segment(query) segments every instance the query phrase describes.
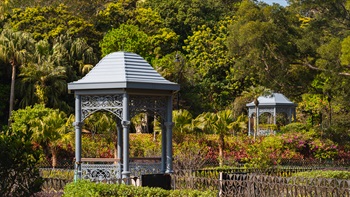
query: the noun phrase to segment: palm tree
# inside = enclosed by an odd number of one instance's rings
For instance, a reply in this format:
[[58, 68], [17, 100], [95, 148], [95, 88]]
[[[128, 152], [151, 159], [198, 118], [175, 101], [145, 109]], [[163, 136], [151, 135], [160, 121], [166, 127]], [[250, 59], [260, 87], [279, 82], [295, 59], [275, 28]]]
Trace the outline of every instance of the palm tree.
[[221, 167], [223, 164], [223, 156], [224, 156], [223, 152], [225, 144], [225, 136], [230, 134], [235, 122], [234, 121], [233, 113], [232, 110], [222, 110], [224, 111], [220, 111], [217, 113], [206, 113], [202, 114], [197, 117], [198, 123], [200, 123], [196, 126], [204, 131], [206, 131], [213, 132], [219, 136], [218, 140], [219, 156], [219, 163]]
[[67, 68], [67, 74], [68, 80], [72, 81], [77, 79], [76, 74], [83, 75], [93, 68], [93, 64], [96, 63], [97, 59], [92, 47], [87, 44], [86, 40], [79, 38], [74, 39], [70, 35], [66, 34], [67, 35], [61, 35], [54, 40], [54, 44], [53, 48], [54, 50], [54, 56], [60, 57], [61, 62], [59, 64]]
[[261, 96], [267, 96], [272, 94], [272, 91], [269, 89], [263, 86], [252, 86], [246, 91], [242, 92], [242, 96], [249, 99], [252, 99], [255, 106], [255, 122], [254, 137], [254, 141], [256, 138], [257, 132], [259, 128], [258, 117], [258, 108], [259, 102], [258, 98]]
[[178, 110], [174, 110], [173, 113], [174, 128], [173, 128], [175, 132], [186, 133], [190, 132], [191, 130], [192, 115], [189, 111], [182, 109]]
[[230, 134], [231, 133], [232, 125], [234, 121], [233, 116], [233, 112], [230, 110], [222, 110], [224, 111], [220, 111], [216, 114], [217, 118], [216, 122], [214, 122], [214, 132], [219, 135], [218, 143], [219, 147], [219, 163], [221, 167], [223, 164], [223, 152], [225, 144], [225, 136]]
[[12, 71], [11, 78], [10, 98], [9, 105], [9, 117], [10, 117], [13, 109], [15, 96], [15, 90], [16, 68], [21, 65], [24, 64], [30, 55], [34, 50], [34, 40], [29, 33], [21, 32], [15, 32], [10, 29], [4, 29], [0, 35], [0, 59], [7, 63], [11, 64]]
[[[22, 77], [22, 81], [26, 88], [27, 89], [32, 90], [39, 104], [48, 104], [48, 106], [58, 108], [60, 105], [61, 100], [59, 98], [61, 93], [66, 92], [66, 74], [65, 67], [56, 64], [60, 61], [59, 56], [54, 56], [50, 44], [46, 41], [43, 40], [38, 42], [35, 46], [35, 52], [34, 57], [32, 62], [25, 64], [20, 68], [21, 70], [20, 76]], [[22, 102], [28, 103], [26, 96]], [[27, 88], [32, 86], [34, 88]]]
[[69, 137], [69, 133], [67, 132], [66, 125], [67, 118], [65, 113], [57, 110], [49, 109], [47, 115], [37, 119], [33, 119], [31, 122], [32, 127], [30, 128], [33, 132], [33, 141], [34, 141], [41, 145], [47, 156], [49, 151], [52, 156], [52, 165], [54, 169], [57, 165], [57, 157], [58, 149], [66, 137]]

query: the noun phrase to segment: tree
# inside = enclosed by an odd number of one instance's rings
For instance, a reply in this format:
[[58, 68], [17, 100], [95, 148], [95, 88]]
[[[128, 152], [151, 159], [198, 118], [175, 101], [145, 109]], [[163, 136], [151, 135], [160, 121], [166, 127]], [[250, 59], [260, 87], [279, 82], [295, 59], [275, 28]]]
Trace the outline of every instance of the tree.
[[54, 169], [57, 165], [57, 159], [58, 149], [65, 138], [67, 133], [65, 126], [67, 119], [65, 113], [57, 110], [49, 110], [49, 114], [48, 114], [40, 119], [36, 119], [31, 121], [31, 129], [33, 132], [33, 140], [41, 145], [45, 151], [46, 150], [49, 149], [52, 156], [52, 166]]
[[57, 148], [62, 144], [66, 137], [68, 137], [66, 126], [65, 124], [67, 120], [66, 114], [56, 109], [47, 108], [43, 105], [38, 105], [38, 104], [31, 107], [27, 107], [24, 109], [15, 110], [10, 119], [14, 122], [10, 125], [13, 129], [21, 131], [25, 133], [31, 133], [31, 140], [36, 143], [40, 145], [40, 146], [44, 152], [46, 157], [49, 158], [51, 153], [52, 165], [55, 168], [57, 164]]
[[103, 39], [100, 43], [101, 50], [102, 52], [102, 56], [105, 56], [111, 52], [120, 51], [134, 52], [145, 58], [146, 60], [150, 60], [152, 56], [151, 56], [150, 52], [151, 52], [149, 36], [144, 32], [140, 30], [137, 26], [131, 25], [121, 25], [118, 29], [113, 29], [106, 34]]
[[33, 144], [31, 142], [31, 132], [23, 132], [20, 130], [14, 130], [0, 131], [0, 176], [2, 180], [0, 184], [0, 196], [31, 196], [40, 190], [41, 185], [43, 182], [42, 178], [40, 177], [39, 170], [36, 166], [40, 158], [40, 151], [35, 149]]
[[303, 69], [293, 64], [297, 56], [297, 51], [296, 40], [299, 35], [297, 30], [299, 27], [299, 22], [295, 16], [283, 7], [276, 4], [269, 6], [265, 4], [256, 4], [251, 1], [243, 1], [234, 17], [238, 18], [232, 24], [229, 29], [228, 44], [229, 53], [234, 60], [235, 76], [240, 76], [250, 78], [262, 85], [270, 88], [276, 91], [280, 91], [294, 95], [299, 94], [305, 90], [303, 82], [305, 83], [307, 77], [303, 78], [294, 78], [301, 76], [312, 76]]
[[100, 31], [104, 32], [108, 31], [112, 28], [116, 29], [117, 27], [118, 29], [121, 24], [125, 24], [129, 19], [133, 17], [135, 9], [136, 9], [136, 4], [137, 0], [124, 0], [122, 1], [107, 3], [104, 8], [97, 13], [97, 29]]
[[153, 10], [159, 13], [161, 17], [164, 21], [165, 27], [172, 29], [176, 34], [180, 36], [179, 41], [178, 50], [181, 50], [181, 45], [183, 45], [185, 39], [186, 39], [200, 26], [205, 25], [211, 28], [218, 22], [234, 10], [234, 3], [240, 1], [230, 0], [226, 1], [226, 0], [219, 1], [215, 0], [201, 0], [203, 1], [195, 0], [182, 0], [184, 1], [172, 0], [165, 1], [159, 0], [147, 0], [140, 5], [144, 7], [149, 7]]
[[255, 119], [254, 140], [256, 139], [257, 131], [259, 130], [259, 126], [258, 117], [259, 116], [258, 111], [259, 102], [258, 98], [261, 96], [267, 96], [272, 94], [271, 90], [267, 89], [266, 87], [260, 86], [255, 86], [257, 87], [252, 86], [246, 91], [242, 92], [242, 95], [243, 97], [252, 99], [255, 106]]
[[[99, 24], [105, 27], [100, 31], [115, 31], [115, 29], [124, 29], [121, 31], [127, 31], [122, 34], [128, 33], [127, 26], [133, 26], [137, 27], [136, 32], [130, 32], [132, 36], [140, 35], [141, 32], [147, 35], [147, 38], [143, 36], [148, 46], [145, 50], [147, 52], [145, 57], [148, 61], [152, 60], [146, 56], [150, 56], [159, 58], [175, 50], [178, 39], [178, 35], [170, 28], [166, 27], [163, 20], [158, 12], [156, 12], [150, 8], [138, 7], [135, 0], [127, 0], [125, 1], [120, 1], [115, 3], [111, 3], [107, 4], [105, 9], [101, 10], [98, 15], [99, 17]], [[131, 49], [127, 46], [122, 45], [121, 46], [122, 42], [117, 49], [126, 51]], [[129, 42], [128, 37], [124, 37], [129, 35], [128, 34], [123, 37], [124, 41]], [[139, 53], [141, 54], [143, 51], [138, 49]], [[139, 43], [141, 41], [136, 41]], [[130, 51], [134, 52], [138, 53], [135, 51]], [[103, 52], [104, 56], [106, 54]]]
[[[19, 75], [21, 78], [22, 83], [27, 84], [26, 89], [26, 94], [29, 98], [35, 95], [38, 103], [57, 108], [60, 106], [60, 94], [66, 91], [66, 70], [63, 66], [57, 65], [60, 61], [61, 56], [54, 54], [50, 45], [47, 41], [42, 40], [36, 43], [36, 49], [34, 55], [35, 56], [33, 61], [23, 65], [20, 69], [21, 73]], [[35, 104], [27, 100], [27, 101], [24, 106], [31, 104]], [[23, 101], [25, 102], [26, 100], [21, 100]], [[34, 90], [30, 91], [27, 90]]]
[[244, 88], [251, 84], [250, 78], [238, 75], [234, 63], [234, 59], [229, 55], [227, 46], [228, 28], [234, 21], [229, 18], [220, 21], [212, 28], [204, 25], [198, 28], [185, 42], [187, 44], [183, 47], [187, 53], [186, 57], [187, 59], [188, 69], [194, 72], [189, 76], [192, 83], [196, 84], [197, 88], [192, 90], [202, 99], [204, 100], [202, 109], [209, 110], [222, 110], [232, 102], [232, 99], [238, 96]]
[[221, 167], [223, 165], [224, 155], [223, 151], [225, 146], [225, 136], [229, 135], [230, 134], [234, 125], [234, 121], [233, 112], [230, 110], [225, 110], [215, 113], [204, 113], [200, 115], [196, 118], [198, 121], [197, 127], [203, 130], [203, 131], [207, 131], [212, 132], [218, 135], [219, 158], [219, 163]]
[[92, 42], [99, 37], [92, 24], [86, 21], [82, 18], [74, 15], [74, 13], [68, 11], [68, 7], [63, 4], [58, 5], [42, 6], [33, 7], [17, 8], [13, 10], [7, 21], [12, 28], [17, 31], [23, 31], [28, 32], [32, 34], [35, 40], [40, 40], [45, 39], [51, 41], [58, 36], [62, 34], [68, 34], [74, 38], [82, 37]]
[[174, 110], [173, 113], [174, 131], [174, 132], [183, 133], [187, 133], [191, 132], [192, 128], [191, 130], [192, 115], [189, 111], [182, 109], [178, 110]]
[[177, 36], [172, 32], [167, 29], [161, 29], [155, 34], [151, 34], [149, 35], [145, 32], [141, 30], [138, 26], [132, 25], [126, 25], [122, 24], [119, 28], [110, 30], [103, 38], [103, 39], [100, 43], [102, 54], [104, 56], [112, 52], [119, 51], [124, 51], [137, 53], [150, 63], [153, 59], [161, 57], [165, 52], [170, 50], [167, 44], [171, 45], [173, 43], [177, 40]]
[[17, 67], [25, 63], [27, 59], [34, 50], [34, 41], [30, 34], [23, 32], [15, 32], [10, 29], [6, 29], [1, 32], [0, 39], [0, 58], [5, 62], [11, 64], [12, 71], [11, 78], [10, 100], [9, 103], [9, 118], [11, 114], [14, 107], [15, 91], [16, 71]]

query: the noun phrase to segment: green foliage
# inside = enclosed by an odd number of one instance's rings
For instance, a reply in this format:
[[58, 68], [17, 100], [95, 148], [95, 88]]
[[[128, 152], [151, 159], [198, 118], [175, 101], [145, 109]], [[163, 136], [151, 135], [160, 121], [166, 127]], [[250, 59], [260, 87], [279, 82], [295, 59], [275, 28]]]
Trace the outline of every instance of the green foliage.
[[158, 138], [155, 142], [153, 139], [153, 135], [151, 134], [132, 134], [130, 144], [130, 156], [133, 157], [156, 157], [161, 155], [161, 143], [159, 139]]
[[160, 14], [163, 19], [166, 26], [167, 27], [175, 31], [180, 37], [180, 43], [182, 43], [187, 37], [191, 35], [194, 30], [198, 27], [204, 25], [210, 27], [214, 26], [216, 22], [224, 18], [225, 16], [230, 15], [234, 5], [235, 0], [231, 1], [227, 1], [207, 0], [202, 1], [184, 0], [180, 1], [174, 0], [165, 1], [159, 0], [148, 0], [143, 3], [145, 7], [150, 7], [154, 10]]
[[170, 50], [169, 46], [176, 42], [177, 38], [176, 34], [175, 34], [168, 29], [158, 29], [157, 34], [153, 33], [148, 34], [137, 26], [135, 25], [122, 24], [118, 28], [108, 31], [100, 43], [102, 54], [104, 56], [112, 52], [121, 51], [133, 52], [138, 54], [149, 62], [156, 57], [161, 57], [165, 52]]
[[281, 126], [281, 131], [282, 133], [291, 132], [305, 132], [309, 130], [310, 128], [310, 126], [304, 123], [297, 122], [293, 122], [293, 123], [288, 124], [282, 127]]
[[2, 180], [0, 184], [0, 196], [30, 196], [39, 191], [42, 183], [42, 180], [39, 175], [39, 171], [36, 165], [39, 160], [40, 156], [40, 151], [35, 149], [31, 141], [31, 132], [24, 132], [20, 130], [12, 130], [14, 129], [0, 132], [0, 176]]
[[260, 143], [255, 143], [248, 147], [247, 152], [247, 158], [245, 158], [246, 163], [245, 165], [246, 167], [262, 169], [270, 167], [274, 165], [278, 165], [281, 161], [281, 155], [284, 149], [282, 140], [273, 136], [268, 136], [263, 139]]
[[57, 169], [59, 170], [53, 169], [41, 169], [40, 172], [41, 177], [44, 178], [65, 179], [63, 180], [73, 180], [74, 178], [74, 170], [69, 170]]
[[12, 129], [20, 131], [26, 133], [32, 142], [36, 143], [41, 146], [42, 149], [47, 157], [52, 156], [52, 163], [54, 168], [56, 166], [57, 152], [58, 147], [67, 141], [69, 136], [65, 127], [65, 124], [67, 120], [66, 115], [58, 110], [47, 108], [43, 105], [36, 105], [32, 107], [28, 107], [14, 111], [11, 117], [12, 124], [11, 125]]
[[74, 183], [73, 182], [66, 185], [64, 191], [64, 197], [83, 197], [87, 196], [91, 197], [114, 196], [130, 197], [137, 196], [150, 196], [167, 197], [165, 196], [173, 197], [177, 196], [198, 197], [208, 197], [217, 195], [215, 191], [208, 191], [186, 190], [164, 190], [159, 188], [141, 187], [136, 187], [131, 185], [119, 184], [113, 184], [95, 183], [87, 181], [79, 181]]
[[199, 88], [195, 89], [201, 98], [205, 100], [202, 105], [202, 108], [206, 109], [213, 108], [217, 110], [221, 110], [230, 103], [231, 103], [233, 98], [239, 95], [244, 87], [250, 83], [250, 79], [248, 78], [238, 76], [234, 67], [234, 59], [229, 56], [226, 42], [229, 33], [228, 28], [233, 22], [232, 18], [227, 18], [224, 20], [220, 21], [212, 28], [204, 25], [197, 28], [199, 29], [193, 32], [193, 35], [189, 36], [185, 43], [184, 50], [188, 53], [186, 56], [188, 60], [189, 67], [193, 72], [192, 76], [188, 76]]
[[126, 25], [122, 24], [119, 28], [110, 30], [104, 37], [100, 44], [102, 55], [105, 56], [111, 52], [122, 51], [133, 52], [138, 54], [142, 56], [143, 58], [148, 59], [150, 58], [149, 54], [150, 50], [150, 43], [148, 35], [144, 32], [140, 30], [137, 26], [131, 25]]
[[349, 171], [331, 170], [314, 170], [312, 171], [300, 172], [292, 174], [293, 177], [298, 177], [315, 178], [325, 178], [342, 179], [349, 180], [350, 178], [350, 173]]
[[68, 34], [74, 37], [78, 37], [93, 38], [96, 34], [94, 28], [92, 24], [76, 16], [68, 11], [66, 6], [62, 4], [58, 6], [36, 7], [28, 7], [24, 9], [14, 9], [9, 20], [10, 25], [17, 31], [25, 31], [33, 34], [34, 38], [37, 40], [45, 39], [49, 40], [57, 37], [62, 34]]

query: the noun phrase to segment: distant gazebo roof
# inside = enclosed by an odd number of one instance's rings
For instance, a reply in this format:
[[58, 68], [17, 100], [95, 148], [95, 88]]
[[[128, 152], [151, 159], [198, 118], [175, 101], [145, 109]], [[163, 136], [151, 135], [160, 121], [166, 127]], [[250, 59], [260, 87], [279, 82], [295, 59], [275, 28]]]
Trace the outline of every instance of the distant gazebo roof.
[[[286, 97], [283, 94], [279, 93], [273, 93], [272, 95], [266, 96], [262, 96], [258, 97], [259, 105], [259, 107], [266, 106], [294, 106], [296, 105], [292, 102]], [[245, 105], [248, 107], [255, 107], [254, 101]]]
[[79, 80], [68, 84], [68, 89], [72, 91], [76, 90], [93, 89], [122, 89], [126, 88], [131, 89], [142, 89], [163, 90], [167, 90], [174, 91], [179, 90], [180, 86], [177, 84], [169, 81], [164, 78], [145, 60], [140, 56], [138, 54], [126, 52], [114, 52], [104, 57], [86, 76]]

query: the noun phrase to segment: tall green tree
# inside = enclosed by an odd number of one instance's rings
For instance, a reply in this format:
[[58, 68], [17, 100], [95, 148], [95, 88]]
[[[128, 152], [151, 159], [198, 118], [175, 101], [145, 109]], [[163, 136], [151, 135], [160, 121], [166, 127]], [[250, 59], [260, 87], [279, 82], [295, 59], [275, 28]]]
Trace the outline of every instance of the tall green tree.
[[58, 108], [62, 102], [59, 95], [66, 92], [66, 71], [65, 67], [58, 65], [60, 56], [53, 54], [52, 48], [47, 41], [42, 40], [36, 43], [36, 50], [35, 50], [33, 62], [30, 62], [24, 65], [20, 69], [21, 73], [19, 75], [23, 84], [25, 84], [26, 93], [26, 97], [22, 100], [23, 104], [21, 105], [26, 106], [35, 103], [32, 101], [34, 95], [36, 97], [34, 101], [36, 101], [41, 104], [47, 105], [49, 107], [53, 107]]
[[148, 0], [143, 2], [142, 6], [151, 8], [155, 11], [159, 13], [164, 21], [166, 27], [171, 29], [176, 32], [176, 34], [180, 36], [179, 41], [178, 49], [181, 50], [181, 46], [183, 45], [184, 41], [188, 36], [192, 35], [192, 32], [196, 30], [196, 28], [200, 26], [205, 25], [209, 27], [213, 27], [217, 22], [234, 12], [234, 3], [239, 2], [234, 0], [205, 0], [201, 1], [197, 0], [185, 0], [181, 1], [175, 0], [164, 1], [160, 0]]
[[251, 1], [244, 0], [240, 5], [235, 15], [236, 20], [232, 24], [229, 29], [228, 46], [229, 52], [234, 61], [236, 71], [234, 75], [248, 77], [254, 79], [257, 83], [275, 90], [284, 92], [288, 95], [300, 95], [305, 89], [303, 86], [309, 85], [306, 79], [313, 78], [303, 67], [294, 65], [297, 55], [297, 51], [296, 40], [299, 35], [297, 30], [299, 26], [298, 18], [292, 13], [285, 8], [276, 4], [272, 6], [264, 4], [256, 4]]
[[228, 50], [227, 39], [229, 31], [228, 27], [234, 22], [231, 18], [227, 18], [224, 20], [220, 21], [212, 28], [204, 25], [198, 28], [198, 30], [193, 32], [193, 35], [188, 37], [185, 41], [186, 45], [183, 47], [187, 53], [187, 59], [188, 69], [190, 69], [192, 73], [189, 77], [191, 82], [195, 84], [198, 89], [194, 88], [190, 91], [198, 94], [201, 99], [205, 100], [202, 104], [202, 109], [207, 110], [222, 110], [232, 102], [232, 98], [238, 97], [242, 91], [246, 87], [251, 83], [250, 79], [245, 76], [239, 75], [237, 74], [237, 70], [234, 65], [234, 58], [230, 57]]
[[71, 37], [76, 38], [80, 37], [85, 38], [91, 42], [95, 42], [94, 40], [99, 37], [98, 33], [94, 30], [94, 25], [85, 20], [81, 17], [74, 15], [74, 13], [69, 11], [67, 7], [63, 4], [58, 5], [42, 6], [19, 8], [13, 9], [11, 14], [6, 22], [16, 31], [23, 31], [31, 33], [36, 40], [46, 39], [51, 41], [58, 36], [62, 34], [69, 34]]
[[10, 29], [6, 29], [1, 32], [0, 37], [0, 58], [5, 62], [10, 64], [12, 69], [11, 76], [11, 86], [10, 90], [9, 109], [9, 118], [14, 108], [15, 92], [15, 85], [17, 72], [16, 68], [25, 63], [31, 54], [34, 50], [34, 41], [30, 34], [23, 32], [16, 32]]

